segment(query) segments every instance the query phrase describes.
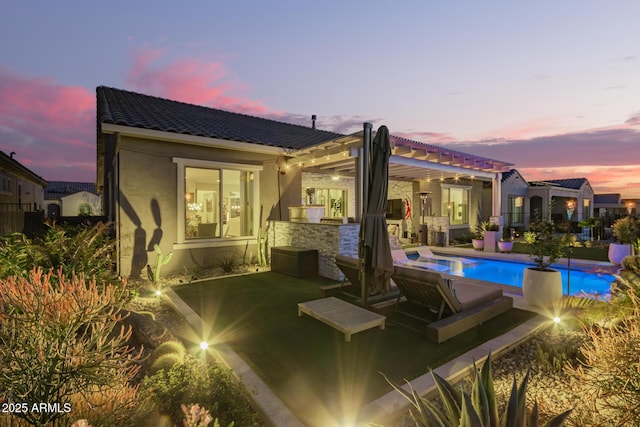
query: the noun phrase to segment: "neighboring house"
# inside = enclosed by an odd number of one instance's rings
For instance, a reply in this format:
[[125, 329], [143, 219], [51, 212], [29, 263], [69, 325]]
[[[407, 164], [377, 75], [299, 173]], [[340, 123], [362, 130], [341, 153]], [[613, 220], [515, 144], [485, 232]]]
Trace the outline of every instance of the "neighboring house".
[[0, 236], [15, 232], [23, 232], [26, 212], [37, 212], [43, 210], [44, 198], [43, 188], [48, 184], [45, 180], [14, 159], [14, 151], [8, 155], [0, 150]]
[[[97, 87], [97, 192], [102, 196], [103, 212], [116, 226], [119, 274], [138, 278], [146, 265], [154, 263], [153, 247], [157, 244], [163, 253], [174, 252], [171, 261], [162, 271], [169, 272], [214, 265], [233, 252], [247, 260], [255, 252], [257, 232], [269, 224], [270, 245], [301, 245], [299, 238], [308, 238], [310, 247], [319, 249], [322, 264], [333, 264], [330, 254], [338, 250], [324, 248], [321, 239], [326, 233], [305, 229], [299, 232], [285, 229], [289, 219], [289, 207], [313, 203], [324, 209], [323, 216], [359, 220], [362, 207], [361, 191], [363, 131], [348, 136], [317, 129], [314, 122], [307, 127], [168, 100], [107, 87]], [[499, 219], [501, 174], [510, 164], [441, 147], [391, 136], [392, 154], [389, 167], [389, 197], [412, 207], [410, 215], [404, 210], [399, 221], [404, 232], [412, 232], [419, 228], [422, 213], [430, 227], [447, 235], [464, 232], [475, 226], [475, 211], [482, 208], [482, 183], [489, 182], [495, 195], [484, 209]], [[356, 238], [358, 224], [343, 224], [337, 227], [354, 228]], [[351, 245], [345, 252], [356, 250], [356, 239]], [[419, 192], [428, 193], [422, 204]]]
[[529, 184], [515, 168], [502, 174], [502, 192], [501, 196], [502, 200], [503, 214], [504, 224], [509, 227], [523, 229], [528, 227], [530, 214]]
[[[522, 230], [529, 228], [530, 222], [542, 217], [549, 215], [552, 220], [558, 223], [563, 222], [577, 223], [598, 213], [594, 209], [594, 194], [591, 186], [586, 178], [562, 179], [527, 182], [517, 169], [512, 169], [502, 174], [501, 196], [503, 209], [502, 214], [504, 225]], [[548, 213], [548, 206], [553, 201], [553, 211]]]
[[576, 223], [593, 215], [594, 192], [589, 182], [586, 178], [574, 178], [572, 179], [560, 179], [541, 181], [535, 181], [529, 182], [529, 192], [531, 219], [538, 213], [542, 215], [546, 214], [548, 209], [549, 204], [553, 201], [553, 210], [550, 218], [556, 222], [569, 222]]
[[605, 219], [605, 226], [609, 227], [611, 222], [615, 220], [629, 215], [636, 216], [638, 215], [638, 210], [640, 207], [640, 199], [622, 198], [620, 193], [611, 193], [607, 194], [594, 194], [594, 215]]
[[45, 189], [45, 207], [46, 217], [52, 219], [63, 217], [86, 216], [100, 216], [102, 213], [102, 205], [100, 196], [97, 195], [95, 183], [60, 181], [50, 181], [48, 186]]

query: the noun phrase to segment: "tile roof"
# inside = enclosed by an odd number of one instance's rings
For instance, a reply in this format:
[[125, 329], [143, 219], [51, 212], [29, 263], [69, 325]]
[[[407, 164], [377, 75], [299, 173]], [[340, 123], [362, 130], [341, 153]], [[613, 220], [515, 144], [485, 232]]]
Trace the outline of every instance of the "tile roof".
[[8, 155], [2, 151], [0, 151], [0, 170], [8, 167], [13, 170], [23, 174], [28, 177], [30, 181], [35, 182], [44, 187], [48, 182], [16, 160], [13, 156], [15, 153], [13, 152]]
[[174, 133], [244, 142], [294, 149], [304, 148], [344, 136], [337, 133], [236, 113], [151, 96], [103, 86], [96, 88], [98, 123], [106, 123]]
[[510, 169], [509, 171], [505, 172], [502, 173], [502, 177], [501, 182], [503, 182], [503, 183], [509, 179], [509, 178], [517, 172], [516, 169]]
[[622, 203], [620, 198], [622, 196], [618, 193], [613, 193], [611, 194], [594, 194], [594, 204], [618, 204]]
[[589, 181], [585, 178], [574, 178], [570, 179], [560, 179], [531, 182], [533, 186], [540, 185], [550, 184], [565, 188], [572, 189], [579, 189], [583, 186], [585, 182]]
[[54, 181], [50, 181], [44, 192], [45, 194], [45, 199], [56, 199], [80, 192], [85, 191], [93, 194], [97, 194], [95, 183], [81, 182]]

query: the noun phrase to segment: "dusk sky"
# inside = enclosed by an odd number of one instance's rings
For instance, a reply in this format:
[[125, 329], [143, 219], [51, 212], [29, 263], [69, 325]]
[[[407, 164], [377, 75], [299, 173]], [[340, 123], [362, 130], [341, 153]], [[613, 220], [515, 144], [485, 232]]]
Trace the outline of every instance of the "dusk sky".
[[310, 115], [317, 114], [319, 128], [348, 134], [362, 129], [362, 122], [388, 126], [392, 134], [514, 163], [526, 180], [588, 177], [596, 193], [622, 193], [623, 197], [640, 197], [640, 1], [452, 1], [273, 1], [37, 2], [4, 0], [0, 16], [0, 148], [47, 180], [95, 181], [96, 143], [95, 88], [102, 85], [310, 126]]

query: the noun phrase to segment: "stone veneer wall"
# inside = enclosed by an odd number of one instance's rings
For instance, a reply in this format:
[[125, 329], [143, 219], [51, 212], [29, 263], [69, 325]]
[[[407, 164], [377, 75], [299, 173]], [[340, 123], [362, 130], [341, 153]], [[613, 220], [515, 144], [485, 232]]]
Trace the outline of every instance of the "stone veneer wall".
[[325, 277], [336, 280], [343, 280], [343, 275], [335, 264], [335, 255], [340, 254], [348, 256], [357, 257], [358, 236], [360, 223], [352, 223], [339, 225], [333, 224], [311, 223], [300, 223], [280, 221], [269, 221], [269, 247], [292, 246], [319, 250], [319, 275]]
[[424, 218], [427, 225], [428, 232], [427, 240], [427, 244], [431, 246], [435, 246], [437, 242], [434, 239], [435, 235], [431, 231], [440, 231], [445, 233], [445, 239], [444, 246], [449, 246], [449, 217], [445, 216], [429, 216]]

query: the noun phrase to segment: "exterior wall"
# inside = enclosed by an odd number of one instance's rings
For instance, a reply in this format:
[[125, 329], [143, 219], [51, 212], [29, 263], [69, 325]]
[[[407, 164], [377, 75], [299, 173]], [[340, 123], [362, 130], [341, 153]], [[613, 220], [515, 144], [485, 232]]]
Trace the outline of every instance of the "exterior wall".
[[342, 254], [348, 256], [357, 257], [358, 236], [360, 224], [354, 223], [338, 225], [334, 224], [312, 223], [297, 223], [278, 221], [271, 221], [269, 229], [269, 235], [270, 247], [287, 246], [292, 246], [319, 250], [319, 275], [325, 277], [336, 280], [342, 280], [343, 276], [335, 263], [335, 254]]
[[[249, 262], [256, 254], [256, 238], [215, 239], [178, 244], [178, 211], [177, 166], [173, 161], [173, 157], [214, 161], [263, 165], [263, 160], [274, 160], [252, 153], [240, 152], [165, 142], [152, 141], [121, 137], [118, 155], [119, 188], [114, 188], [118, 204], [116, 211], [117, 233], [119, 240], [119, 271], [121, 275], [135, 278], [145, 274], [146, 265], [155, 265], [154, 245], [158, 244], [163, 254], [174, 252], [171, 260], [162, 270], [163, 274], [217, 265], [221, 259], [231, 253], [235, 253]], [[274, 195], [267, 192], [270, 201]]]
[[78, 216], [80, 204], [86, 203], [91, 206], [91, 216], [98, 216], [102, 214], [101, 203], [101, 198], [94, 194], [84, 191], [76, 193], [61, 198], [61, 216]]
[[524, 217], [524, 227], [528, 229], [530, 206], [530, 200], [528, 196], [528, 191], [529, 187], [526, 181], [520, 177], [519, 173], [515, 173], [502, 183], [501, 190], [502, 210], [503, 224], [508, 224], [507, 217], [509, 213], [509, 196], [522, 196], [524, 203], [523, 207]]

